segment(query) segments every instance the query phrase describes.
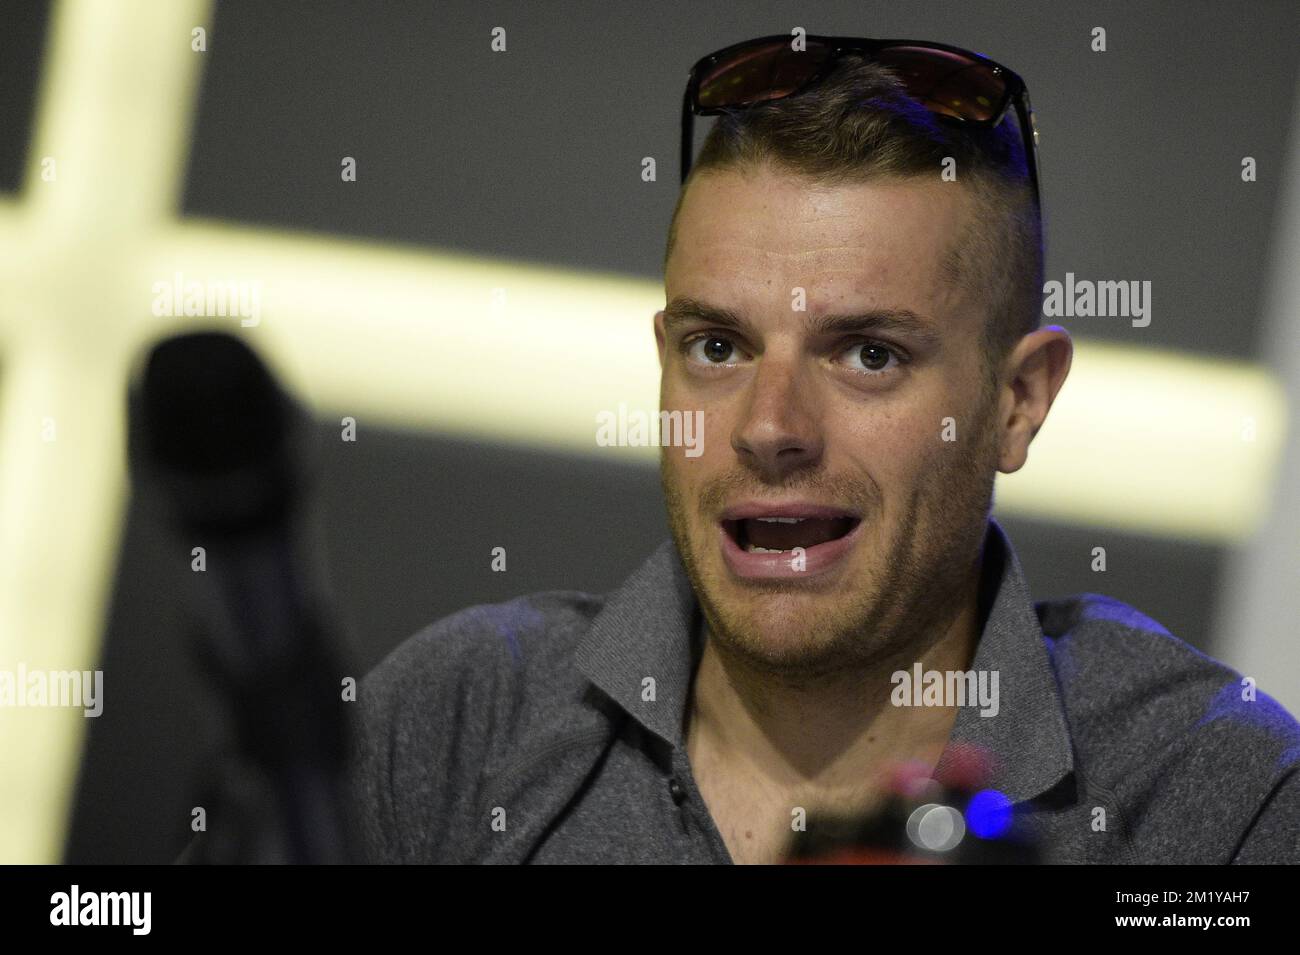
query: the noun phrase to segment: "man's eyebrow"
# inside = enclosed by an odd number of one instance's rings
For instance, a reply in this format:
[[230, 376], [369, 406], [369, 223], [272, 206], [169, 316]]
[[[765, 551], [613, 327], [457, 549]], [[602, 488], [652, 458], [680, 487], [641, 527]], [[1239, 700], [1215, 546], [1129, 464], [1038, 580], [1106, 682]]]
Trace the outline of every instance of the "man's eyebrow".
[[819, 316], [809, 321], [809, 330], [816, 334], [836, 334], [883, 332], [896, 334], [914, 339], [925, 345], [936, 346], [940, 345], [940, 337], [934, 326], [909, 309], [887, 308], [871, 310], [857, 314]]
[[748, 321], [733, 311], [713, 306], [699, 300], [688, 297], [679, 297], [672, 300], [664, 309], [664, 325], [666, 331], [672, 331], [682, 325], [695, 322], [732, 328], [752, 337], [753, 327]]
[[[805, 324], [811, 334], [894, 333], [915, 339], [926, 345], [937, 346], [941, 339], [933, 325], [911, 310], [904, 308], [870, 309], [860, 313], [816, 316]], [[681, 325], [694, 322], [733, 328], [749, 337], [753, 337], [753, 327], [745, 318], [730, 310], [713, 306], [699, 300], [687, 297], [677, 297], [664, 308], [664, 330], [670, 331]]]

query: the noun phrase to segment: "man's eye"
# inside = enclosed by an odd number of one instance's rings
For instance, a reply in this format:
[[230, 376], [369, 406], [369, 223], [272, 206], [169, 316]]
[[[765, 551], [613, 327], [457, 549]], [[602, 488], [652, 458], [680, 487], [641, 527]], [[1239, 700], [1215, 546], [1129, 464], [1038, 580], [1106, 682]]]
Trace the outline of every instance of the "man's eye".
[[873, 376], [889, 373], [904, 361], [900, 354], [890, 347], [877, 342], [859, 342], [844, 351], [850, 368], [862, 374]]
[[736, 354], [735, 346], [726, 338], [716, 335], [705, 335], [685, 341], [683, 346], [688, 357], [702, 364], [724, 365], [733, 361]]

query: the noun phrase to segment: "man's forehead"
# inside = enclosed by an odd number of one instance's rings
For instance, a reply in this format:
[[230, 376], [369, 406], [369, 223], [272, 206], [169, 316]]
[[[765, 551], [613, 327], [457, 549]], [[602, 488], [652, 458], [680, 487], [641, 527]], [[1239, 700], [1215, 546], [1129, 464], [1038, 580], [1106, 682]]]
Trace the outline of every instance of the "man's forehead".
[[863, 294], [883, 284], [918, 284], [930, 286], [944, 278], [942, 263], [952, 245], [965, 230], [967, 206], [954, 184], [915, 178], [881, 180], [832, 186], [815, 184], [798, 176], [728, 170], [709, 173], [691, 183], [679, 213], [667, 277], [725, 273], [741, 280], [788, 285], [824, 284], [832, 295]]
[[[755, 171], [709, 170], [690, 183], [678, 214], [678, 227], [703, 235], [746, 228], [755, 235], [766, 233], [771, 222], [783, 225], [777, 236], [765, 236], [775, 249], [781, 246], [771, 240], [795, 233], [801, 238], [822, 235], [847, 239], [905, 231], [933, 237], [961, 226], [966, 210], [966, 197], [960, 185], [933, 177], [887, 177], [837, 184], [819, 183], [799, 175], [779, 173], [765, 166]], [[800, 252], [793, 244], [782, 251]]]
[[801, 295], [803, 308], [814, 314], [880, 307], [908, 307], [921, 314], [943, 316], [960, 298], [943, 261], [965, 227], [966, 203], [950, 183], [894, 179], [833, 186], [816, 185], [800, 178], [769, 173], [711, 173], [692, 183], [679, 213], [676, 237], [665, 278], [669, 298], [684, 295], [713, 302], [729, 302], [744, 310], [767, 311], [776, 300]]

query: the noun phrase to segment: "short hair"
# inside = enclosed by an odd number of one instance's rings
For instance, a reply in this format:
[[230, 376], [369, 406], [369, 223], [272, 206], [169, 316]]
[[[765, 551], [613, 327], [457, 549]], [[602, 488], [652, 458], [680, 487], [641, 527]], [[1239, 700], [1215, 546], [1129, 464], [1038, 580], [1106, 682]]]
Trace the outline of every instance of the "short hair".
[[883, 179], [904, 179], [939, 175], [946, 156], [956, 160], [957, 181], [973, 200], [963, 234], [956, 237], [942, 258], [943, 274], [984, 302], [988, 310], [982, 337], [987, 380], [996, 381], [997, 365], [1019, 339], [1040, 326], [1044, 263], [1042, 222], [1028, 174], [1022, 137], [1013, 111], [996, 127], [973, 127], [944, 122], [908, 93], [899, 76], [886, 66], [846, 54], [825, 80], [798, 95], [718, 115], [680, 192], [671, 219], [664, 259], [665, 270], [675, 242], [678, 214], [690, 184], [703, 170], [750, 169], [769, 164], [820, 185], [832, 186]]

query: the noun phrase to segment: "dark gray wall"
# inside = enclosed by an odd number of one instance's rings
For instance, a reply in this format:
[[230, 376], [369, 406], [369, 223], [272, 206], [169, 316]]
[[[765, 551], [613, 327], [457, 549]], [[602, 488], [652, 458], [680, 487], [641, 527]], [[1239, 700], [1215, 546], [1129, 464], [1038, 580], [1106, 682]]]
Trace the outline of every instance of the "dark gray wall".
[[[1259, 312], [1282, 152], [1296, 79], [1300, 8], [1289, 2], [1253, 3], [1245, 13], [1220, 3], [746, 3], [272, 3], [222, 1], [212, 30], [184, 202], [188, 214], [656, 277], [676, 188], [677, 111], [686, 68], [701, 54], [743, 38], [804, 26], [811, 32], [931, 38], [967, 46], [1007, 63], [1027, 78], [1039, 118], [1048, 227], [1048, 275], [1153, 280], [1155, 317], [1146, 330], [1113, 321], [1069, 326], [1077, 334], [1240, 357], [1259, 357]], [[552, 587], [602, 591], [619, 583], [667, 532], [654, 471], [423, 435], [370, 432], [362, 454], [326, 453], [311, 521], [337, 621], [360, 671], [421, 626], [462, 606]], [[188, 550], [169, 539], [147, 502], [136, 499], [130, 512], [102, 661], [116, 701], [91, 727], [68, 852], [71, 861], [166, 861], [184, 844], [193, 792], [220, 732], [186, 648], [190, 643]], [[1223, 555], [1218, 548], [1006, 520], [1038, 596], [1103, 589], [1087, 566], [1090, 547], [1106, 543], [1111, 567], [1103, 586], [1205, 649]], [[8, 130], [26, 136], [21, 76], [0, 103]], [[22, 151], [0, 151], [0, 189], [18, 183]], [[509, 573], [490, 574], [485, 553], [498, 542], [509, 549]], [[358, 157], [360, 181], [344, 188], [337, 173], [342, 155]], [[1259, 160], [1260, 182], [1246, 187], [1238, 177], [1243, 154]], [[38, 58], [0, 57], [31, 85]], [[646, 154], [659, 158], [659, 183], [641, 183], [638, 164]], [[487, 40], [494, 25], [508, 30], [509, 53], [492, 55]], [[1110, 52], [1090, 52], [1089, 30], [1105, 26]], [[21, 31], [0, 33], [0, 43], [31, 50]]]

